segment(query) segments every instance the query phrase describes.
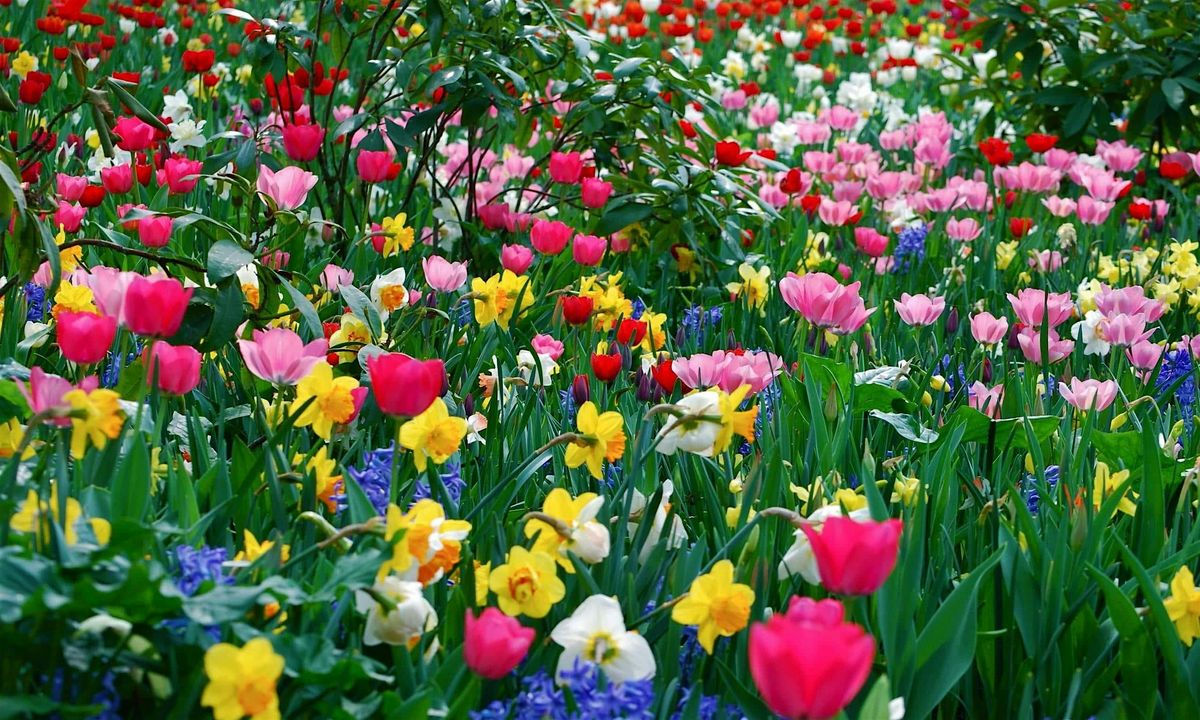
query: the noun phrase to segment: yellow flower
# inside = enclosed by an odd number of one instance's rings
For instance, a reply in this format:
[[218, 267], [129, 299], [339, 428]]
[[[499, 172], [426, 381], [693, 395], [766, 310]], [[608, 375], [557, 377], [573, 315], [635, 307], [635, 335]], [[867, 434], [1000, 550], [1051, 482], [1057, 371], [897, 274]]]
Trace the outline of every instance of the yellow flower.
[[[331, 513], [336, 511], [336, 503], [332, 497], [342, 480], [342, 476], [338, 474], [336, 461], [328, 456], [328, 447], [322, 446], [304, 465], [304, 469], [313, 473], [315, 480], [315, 492], [317, 499], [324, 503]], [[293, 464], [305, 463], [304, 455], [296, 454], [293, 459]]]
[[995, 248], [996, 266], [998, 270], [1006, 270], [1015, 258], [1019, 243], [1017, 240], [998, 243]]
[[35, 56], [26, 51], [22, 50], [11, 62], [11, 71], [24, 81], [29, 73], [37, 70], [39, 66], [39, 62]]
[[474, 278], [471, 285], [472, 291], [476, 296], [474, 300], [474, 311], [477, 322], [482, 327], [495, 323], [503, 329], [508, 330], [511, 319], [533, 304], [532, 290], [527, 277], [518, 275], [508, 270], [484, 280], [480, 278]]
[[279, 720], [280, 716], [276, 684], [284, 669], [284, 659], [274, 651], [269, 639], [255, 637], [241, 648], [225, 643], [214, 645], [205, 653], [205, 672], [209, 680], [201, 699], [202, 706], [211, 707], [215, 720], [238, 720], [247, 716], [254, 720]]
[[618, 412], [610, 411], [598, 415], [595, 404], [589, 401], [580, 406], [577, 416], [578, 433], [581, 437], [568, 446], [566, 453], [566, 463], [569, 468], [576, 468], [586, 463], [588, 470], [595, 479], [602, 479], [602, 461], [614, 462], [622, 456], [625, 450], [626, 438], [623, 428], [623, 418]]
[[731, 393], [725, 393], [716, 388], [711, 391], [719, 393], [719, 412], [721, 419], [721, 427], [714, 442], [712, 452], [714, 456], [723, 452], [730, 446], [734, 434], [740, 435], [748, 442], [754, 442], [754, 423], [758, 410], [756, 406], [744, 411], [738, 411], [739, 407], [751, 389], [749, 385], [743, 384]]
[[[1092, 498], [1095, 510], [1099, 510], [1106, 497], [1118, 491], [1129, 477], [1131, 471], [1127, 469], [1112, 473], [1105, 462], [1097, 462], [1095, 468], [1094, 482]], [[1136, 513], [1137, 507], [1129, 495], [1136, 499], [1138, 495], [1125, 489], [1116, 510], [1132, 516]]]
[[380, 224], [382, 233], [386, 236], [381, 254], [385, 257], [393, 255], [401, 249], [408, 251], [414, 243], [414, 232], [411, 228], [406, 226], [407, 217], [406, 213], [400, 213], [394, 217], [385, 217]]
[[536, 538], [532, 550], [536, 552], [543, 552], [556, 558], [565, 571], [571, 574], [575, 572], [574, 566], [567, 555], [568, 551], [574, 552], [586, 561], [594, 558], [607, 556], [609, 539], [607, 528], [594, 520], [604, 501], [597, 493], [583, 493], [574, 499], [564, 488], [555, 488], [546, 497], [541, 512], [562, 524], [563, 532], [544, 520], [530, 519], [525, 523], [524, 532], [526, 538]]
[[81, 417], [71, 417], [72, 428], [71, 451], [74, 459], [82, 459], [89, 444], [98, 448], [103, 448], [109, 440], [116, 439], [119, 435], [124, 422], [124, 417], [119, 404], [120, 397], [116, 392], [106, 389], [98, 389], [87, 392], [81, 389], [76, 389], [64, 394], [63, 399], [69, 403], [73, 411], [80, 412]]
[[622, 273], [613, 273], [601, 281], [597, 276], [589, 276], [581, 279], [580, 296], [592, 298], [593, 302], [593, 328], [598, 331], [612, 330], [619, 318], [628, 318], [632, 316], [633, 308], [632, 302], [626, 297], [620, 287]]
[[1192, 573], [1188, 567], [1182, 566], [1174, 577], [1170, 586], [1172, 595], [1163, 602], [1171, 620], [1174, 624], [1181, 641], [1189, 648], [1195, 638], [1200, 635], [1200, 587], [1196, 587]]
[[[23, 442], [25, 434], [23, 426], [15, 417], [0, 425], [0, 459], [6, 459], [12, 457]], [[26, 447], [22, 460], [32, 457], [35, 451], [32, 447]]]
[[478, 608], [486, 605], [489, 592], [489, 580], [491, 572], [491, 563], [481, 563], [475, 559], [474, 564], [475, 604]]
[[312, 370], [297, 386], [297, 395], [292, 405], [296, 408], [307, 405], [295, 423], [297, 427], [312, 426], [313, 432], [327, 441], [331, 436], [333, 425], [349, 423], [355, 416], [365, 392], [356, 379], [348, 377], [333, 378], [332, 368], [325, 362], [315, 364]]
[[450, 416], [446, 405], [441, 398], [437, 398], [430, 407], [401, 426], [399, 433], [399, 442], [402, 447], [413, 451], [416, 468], [420, 471], [425, 471], [427, 464], [427, 459], [431, 459], [437, 464], [445, 463], [458, 449], [467, 432], [467, 424], [465, 419], [455, 416]]
[[896, 480], [893, 487], [893, 493], [891, 496], [891, 502], [895, 503], [900, 502], [907, 506], [912, 506], [915, 502], [921, 489], [921, 485], [919, 479], [915, 477], [910, 477]]
[[864, 495], [860, 495], [852, 489], [848, 488], [840, 488], [834, 494], [834, 502], [844, 508], [846, 512], [850, 512], [867, 507], [868, 502]]
[[393, 571], [405, 580], [416, 579], [425, 585], [440, 578], [459, 561], [462, 541], [466, 538], [472, 526], [467, 521], [446, 519], [443, 507], [435, 500], [425, 499], [414, 504], [407, 513], [402, 513], [397, 505], [389, 505], [386, 519], [385, 540], [392, 542], [392, 557], [380, 565], [378, 576], [380, 580]]
[[[24, 533], [38, 532], [40, 542], [44, 544], [50, 542], [51, 524], [57, 524], [59, 520], [59, 500], [56, 486], [52, 487], [49, 502], [41, 502], [36, 491], [29, 490], [20, 510], [10, 519], [10, 526], [13, 531]], [[65, 522], [61, 524], [64, 538], [69, 546], [78, 543], [77, 525], [83, 514], [82, 506], [75, 498], [67, 497], [65, 504]], [[111, 527], [107, 520], [100, 518], [90, 518], [88, 522], [97, 541], [101, 544], [107, 544], [111, 534]]]
[[757, 270], [747, 262], [743, 262], [739, 267], [739, 275], [742, 281], [727, 283], [726, 288], [733, 297], [744, 300], [750, 308], [760, 308], [766, 304], [770, 291], [768, 280], [771, 272], [770, 267], [765, 265]]
[[[272, 541], [264, 541], [260, 543], [252, 532], [248, 529], [243, 531], [244, 535], [244, 549], [234, 557], [234, 561], [244, 561], [250, 564], [269, 552], [276, 544]], [[281, 547], [280, 558], [283, 563], [288, 561], [290, 553], [290, 546], [285, 544]]]
[[500, 610], [509, 616], [526, 615], [532, 618], [541, 618], [546, 616], [553, 605], [565, 597], [565, 584], [557, 577], [555, 560], [549, 555], [539, 552], [531, 552], [520, 546], [514, 546], [509, 552], [505, 563], [492, 570], [489, 579], [489, 587], [497, 596]]
[[665, 328], [667, 317], [665, 313], [658, 313], [648, 307], [644, 309], [640, 320], [647, 323], [647, 332], [638, 347], [647, 352], [652, 352], [660, 349], [666, 344], [666, 335]]
[[54, 297], [53, 317], [57, 320], [61, 312], [65, 311], [82, 312], [94, 314], [99, 314], [94, 302], [94, 293], [89, 287], [81, 285], [76, 286], [63, 281]]
[[683, 625], [698, 626], [698, 639], [701, 645], [709, 654], [713, 654], [713, 646], [717, 637], [729, 637], [746, 627], [755, 595], [750, 586], [733, 582], [734, 565], [727, 559], [717, 563], [709, 573], [697, 577], [692, 583], [686, 596], [672, 610], [672, 620]]
[[[345, 344], [353, 344], [359, 346], [369, 344], [372, 340], [369, 328], [364, 322], [351, 313], [347, 313], [342, 316], [339, 329], [332, 334], [329, 339], [330, 348]], [[343, 350], [337, 352], [339, 362], [348, 362], [354, 360], [357, 355], [357, 347], [351, 350]]]

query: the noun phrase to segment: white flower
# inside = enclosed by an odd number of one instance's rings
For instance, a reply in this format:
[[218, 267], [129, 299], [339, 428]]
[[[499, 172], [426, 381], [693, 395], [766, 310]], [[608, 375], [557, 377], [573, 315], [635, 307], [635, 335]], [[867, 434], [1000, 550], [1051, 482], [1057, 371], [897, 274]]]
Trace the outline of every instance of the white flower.
[[[794, 532], [795, 539], [793, 545], [785, 554], [778, 567], [778, 573], [782, 579], [798, 574], [811, 584], [820, 584], [820, 575], [816, 559], [808, 537], [800, 528]], [[836, 504], [830, 504], [816, 510], [807, 519], [812, 523], [822, 523], [829, 518], [843, 516], [842, 508]], [[851, 511], [847, 517], [859, 521], [869, 519], [870, 515], [868, 508]]]
[[24, 337], [26, 342], [33, 348], [39, 348], [45, 345], [48, 339], [50, 326], [48, 324], [34, 321], [26, 321], [24, 328]]
[[[711, 455], [713, 446], [722, 427], [719, 423], [694, 417], [676, 417], [672, 416], [660, 432], [656, 448], [658, 452], [669, 455], [681, 450], [707, 457]], [[676, 404], [683, 409], [685, 416], [720, 415], [719, 402], [719, 394], [710, 391], [689, 394], [684, 397]]]
[[390, 612], [369, 593], [360, 590], [356, 592], [356, 609], [368, 616], [363, 641], [368, 646], [384, 643], [391, 645], [414, 645], [423, 633], [432, 630], [437, 626], [438, 618], [436, 611], [423, 595], [421, 583], [405, 581], [393, 576], [389, 576], [375, 583], [373, 589], [376, 594], [394, 603], [395, 607]]
[[404, 285], [406, 274], [404, 268], [397, 268], [387, 273], [376, 277], [370, 285], [370, 298], [379, 310], [382, 319], [386, 320], [391, 311], [404, 307], [408, 302], [408, 292]]
[[787, 49], [792, 50], [799, 46], [804, 36], [802, 32], [782, 30], [779, 33], [781, 44]]
[[[651, 527], [639, 553], [639, 562], [645, 562], [659, 542], [665, 529], [667, 517], [671, 507], [669, 500], [673, 494], [673, 482], [667, 479], [663, 484], [662, 496], [654, 516]], [[631, 521], [628, 525], [629, 537], [635, 537], [640, 522], [642, 522], [648, 500], [646, 496], [635, 488], [630, 510]], [[689, 538], [678, 514], [672, 514], [671, 519], [671, 526], [667, 536], [667, 549], [675, 549], [683, 546]]]
[[164, 96], [164, 101], [163, 116], [177, 122], [191, 117], [192, 109], [188, 97], [182, 90], [177, 90], [174, 94]]
[[240, 286], [244, 288], [248, 286], [256, 289], [260, 289], [259, 279], [256, 267], [254, 263], [248, 263], [237, 270], [236, 275], [239, 281]]
[[486, 429], [488, 425], [487, 417], [481, 413], [477, 412], [467, 418], [468, 433], [466, 440], [467, 444], [472, 444], [477, 443], [486, 444], [486, 440], [481, 436], [481, 431]]
[[1072, 335], [1077, 341], [1085, 343], [1084, 355], [1106, 355], [1111, 351], [1111, 346], [1097, 331], [1104, 318], [1098, 310], [1092, 310], [1087, 312], [1083, 320], [1075, 324], [1072, 328]]
[[530, 350], [521, 350], [517, 355], [518, 370], [522, 379], [534, 386], [548, 386], [552, 384], [552, 377], [558, 372], [559, 368], [555, 360], [547, 354], [539, 353], [535, 356]]
[[614, 598], [602, 595], [592, 595], [583, 601], [571, 616], [559, 623], [551, 633], [551, 638], [564, 649], [557, 666], [556, 677], [561, 681], [564, 672], [573, 669], [577, 661], [595, 663], [601, 667], [610, 681], [614, 683], [652, 678], [656, 671], [654, 656], [645, 638], [638, 634], [626, 630], [620, 606]]
[[169, 145], [172, 152], [181, 152], [187, 147], [202, 148], [207, 143], [207, 139], [201, 133], [207, 121], [194, 122], [191, 118], [170, 123], [167, 128], [171, 131], [172, 140]]

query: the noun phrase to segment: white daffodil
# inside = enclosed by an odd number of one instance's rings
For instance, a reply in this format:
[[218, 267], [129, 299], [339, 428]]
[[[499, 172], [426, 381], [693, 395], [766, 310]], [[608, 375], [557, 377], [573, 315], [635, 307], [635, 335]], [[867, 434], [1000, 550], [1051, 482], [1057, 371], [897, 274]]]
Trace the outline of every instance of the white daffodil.
[[370, 298], [377, 307], [383, 320], [386, 321], [390, 313], [407, 305], [409, 294], [405, 286], [406, 274], [404, 268], [397, 268], [387, 273], [376, 277], [370, 285]]
[[1072, 334], [1076, 340], [1085, 344], [1084, 355], [1096, 355], [1107, 356], [1112, 347], [1097, 330], [1105, 318], [1098, 310], [1091, 310], [1086, 313], [1083, 320], [1074, 324], [1072, 328]]
[[381, 644], [414, 646], [424, 632], [432, 630], [437, 626], [438, 618], [436, 611], [423, 595], [421, 583], [402, 580], [394, 576], [389, 576], [375, 583], [373, 591], [396, 606], [390, 611], [371, 594], [362, 590], [356, 592], [356, 609], [367, 616], [363, 642], [368, 646]]
[[548, 386], [552, 384], [552, 377], [558, 372], [559, 368], [555, 360], [547, 354], [539, 353], [535, 356], [530, 350], [521, 350], [517, 355], [518, 371], [522, 379], [534, 386]]
[[[667, 518], [671, 508], [670, 499], [673, 494], [673, 482], [667, 479], [663, 484], [663, 490], [660, 502], [655, 512], [651, 527], [639, 552], [639, 562], [645, 562], [659, 542], [666, 528]], [[641, 522], [645, 520], [645, 512], [648, 499], [644, 494], [635, 489], [630, 509], [630, 521], [628, 528], [629, 537], [634, 537]], [[670, 514], [671, 525], [667, 535], [667, 549], [675, 549], [683, 546], [689, 538], [678, 514]]]
[[659, 434], [659, 441], [656, 447], [658, 452], [670, 455], [679, 450], [705, 456], [710, 456], [722, 424], [699, 418], [706, 415], [720, 416], [719, 406], [720, 398], [716, 392], [705, 391], [688, 394], [676, 404], [683, 409], [685, 417], [671, 417]]
[[173, 122], [168, 125], [172, 139], [169, 145], [172, 152], [181, 152], [190, 147], [195, 148], [203, 148], [207, 141], [202, 132], [206, 123], [203, 119], [198, 123], [190, 119], [185, 119]]
[[[778, 567], [778, 573], [782, 579], [798, 574], [811, 584], [820, 584], [820, 575], [815, 555], [807, 535], [800, 529], [796, 529], [794, 535], [795, 539], [793, 545], [785, 554]], [[821, 523], [832, 517], [844, 516], [841, 506], [837, 504], [830, 504], [816, 510], [807, 518], [810, 523]], [[848, 517], [857, 521], [868, 520], [871, 512], [866, 508], [849, 512]]]
[[178, 122], [191, 117], [192, 109], [187, 95], [182, 90], [178, 90], [173, 94], [164, 96], [164, 105], [162, 113], [164, 117], [170, 118], [173, 122]]
[[560, 622], [551, 633], [551, 639], [564, 648], [557, 666], [556, 677], [561, 681], [564, 672], [573, 669], [578, 661], [600, 665], [609, 680], [614, 683], [652, 678], [656, 671], [654, 656], [645, 638], [635, 632], [627, 631], [620, 607], [614, 598], [602, 595], [592, 595], [583, 601], [571, 616]]

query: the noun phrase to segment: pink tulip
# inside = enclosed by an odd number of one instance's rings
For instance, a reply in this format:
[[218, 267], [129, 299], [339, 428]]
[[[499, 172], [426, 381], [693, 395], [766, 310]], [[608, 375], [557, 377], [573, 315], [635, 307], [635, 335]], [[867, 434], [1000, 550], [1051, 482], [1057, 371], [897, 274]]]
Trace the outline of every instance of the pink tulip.
[[422, 259], [422, 265], [426, 281], [433, 289], [442, 292], [452, 292], [463, 286], [467, 279], [467, 267], [465, 262], [451, 262], [440, 256], [434, 255]]
[[524, 274], [531, 264], [533, 259], [533, 251], [523, 245], [511, 244], [502, 245], [501, 254], [501, 262], [503, 267], [519, 275]]
[[1093, 379], [1082, 380], [1074, 377], [1069, 384], [1061, 381], [1058, 385], [1059, 392], [1067, 402], [1079, 411], [1095, 410], [1099, 412], [1104, 410], [1111, 405], [1117, 394], [1117, 385], [1113, 380], [1100, 381]]
[[92, 291], [95, 304], [101, 313], [114, 318], [120, 323], [124, 323], [123, 312], [126, 292], [133, 280], [141, 276], [136, 273], [125, 271], [103, 266], [94, 266], [87, 275], [83, 276], [81, 284], [88, 286]]
[[990, 388], [978, 381], [970, 386], [968, 390], [968, 403], [970, 407], [994, 419], [999, 418], [1004, 394], [1004, 387], [1002, 383]]
[[[1163, 345], [1142, 341], [1126, 349], [1126, 355], [1133, 367], [1147, 373], [1157, 367], [1164, 350]], [[1193, 338], [1192, 348], [1194, 349], [1197, 338]], [[1197, 354], [1193, 351], [1193, 355]]]
[[1073, 310], [1070, 293], [1047, 294], [1044, 290], [1032, 288], [1023, 288], [1016, 295], [1008, 294], [1007, 296], [1017, 317], [1024, 325], [1034, 328], [1041, 328], [1044, 321], [1048, 321], [1049, 327], [1054, 328], [1069, 319]]
[[69, 203], [77, 202], [82, 196], [88, 185], [88, 179], [85, 177], [78, 177], [72, 176], [62, 173], [57, 173], [55, 178], [56, 184], [56, 190], [61, 199]]
[[104, 359], [112, 344], [117, 328], [117, 322], [115, 318], [84, 312], [65, 311], [59, 314], [57, 321], [57, 341], [64, 357], [68, 360], [80, 365], [97, 363]]
[[121, 116], [111, 128], [118, 139], [116, 144], [120, 149], [132, 152], [142, 151], [148, 148], [154, 143], [156, 136], [156, 131], [154, 127], [135, 117]]
[[261, 165], [257, 182], [257, 191], [272, 199], [279, 210], [293, 210], [304, 204], [308, 193], [318, 182], [317, 176], [296, 166], [285, 167], [276, 172], [265, 165]]
[[571, 239], [575, 231], [571, 227], [559, 221], [548, 221], [539, 219], [533, 222], [530, 232], [530, 240], [534, 249], [543, 254], [551, 255], [560, 253]]
[[128, 163], [100, 169], [101, 182], [106, 192], [110, 194], [118, 195], [126, 193], [132, 189], [133, 181], [133, 167]]
[[982, 312], [970, 317], [970, 325], [972, 336], [980, 345], [991, 346], [1003, 341], [1007, 335], [1009, 326], [1006, 318], [998, 318], [987, 312]]
[[854, 218], [858, 213], [858, 208], [848, 201], [834, 201], [822, 196], [818, 209], [818, 215], [824, 223], [836, 226], [841, 226], [855, 222]]
[[777, 613], [764, 623], [758, 623], [751, 628], [749, 642], [749, 660], [751, 676], [765, 703], [772, 712], [789, 720], [827, 720], [838, 715], [860, 691], [869, 676], [875, 654], [875, 639], [856, 624], [844, 622], [844, 609], [836, 600], [814, 601], [808, 598], [794, 598], [788, 613]]
[[868, 257], [875, 258], [881, 257], [887, 250], [889, 242], [888, 237], [880, 233], [873, 228], [865, 227], [856, 227], [854, 232], [856, 247]]
[[354, 281], [354, 275], [353, 271], [347, 269], [330, 263], [325, 266], [320, 276], [322, 287], [329, 292], [338, 292], [343, 285], [352, 285]]
[[143, 218], [137, 222], [138, 239], [144, 246], [155, 248], [166, 246], [170, 240], [173, 224], [172, 218], [164, 215]]
[[442, 360], [419, 360], [402, 353], [387, 353], [368, 357], [367, 368], [376, 402], [382, 412], [388, 415], [414, 417], [427, 409], [442, 394], [445, 381], [445, 370]]
[[167, 159], [158, 173], [158, 181], [160, 185], [167, 185], [170, 194], [183, 194], [191, 191], [199, 181], [199, 175], [202, 171], [203, 163], [180, 156]]
[[174, 346], [162, 341], [152, 344], [147, 355], [147, 384], [156, 383], [159, 390], [174, 395], [185, 395], [199, 384], [200, 378], [201, 354], [191, 346]]
[[763, 351], [747, 351], [740, 354], [718, 350], [711, 354], [699, 353], [686, 357], [677, 358], [671, 361], [672, 370], [683, 384], [692, 389], [701, 389], [715, 385], [728, 393], [743, 385], [749, 385], [752, 393], [762, 392], [783, 370], [784, 362], [776, 355]]
[[844, 286], [827, 273], [816, 272], [800, 276], [790, 273], [778, 283], [781, 294], [787, 304], [815, 326], [841, 334], [848, 334], [860, 329], [875, 309], [867, 310], [859, 292], [860, 282]]
[[931, 325], [941, 316], [945, 306], [945, 300], [941, 297], [930, 297], [924, 294], [911, 295], [903, 292], [900, 300], [894, 302], [896, 310], [902, 321], [911, 326], [920, 327]]
[[1089, 225], [1102, 225], [1108, 218], [1115, 203], [1092, 199], [1089, 195], [1083, 195], [1078, 199], [1076, 210], [1081, 223]]
[[506, 676], [525, 658], [536, 635], [535, 629], [525, 627], [517, 620], [492, 607], [487, 607], [477, 618], [472, 610], [468, 610], [465, 616], [463, 655], [466, 664], [475, 673], [487, 679], [495, 680]]
[[1134, 170], [1140, 162], [1143, 156], [1142, 151], [1135, 147], [1129, 146], [1123, 139], [1111, 143], [1101, 140], [1097, 140], [1096, 153], [1114, 172], [1129, 172]]
[[56, 229], [60, 227], [66, 232], [71, 233], [77, 232], [80, 228], [87, 211], [87, 209], [79, 205], [60, 200], [53, 218], [53, 225]]
[[584, 206], [593, 209], [599, 209], [604, 207], [612, 193], [613, 187], [611, 183], [595, 178], [586, 178], [582, 180], [581, 191], [581, 198]]
[[607, 247], [607, 240], [602, 237], [581, 234], [575, 236], [572, 246], [573, 258], [578, 264], [586, 266], [595, 266], [600, 263]]
[[978, 222], [972, 218], [964, 218], [960, 219], [951, 219], [946, 222], [946, 235], [952, 239], [962, 242], [970, 242], [977, 238], [982, 232], [982, 228]]
[[805, 524], [801, 528], [809, 540], [817, 563], [821, 584], [831, 592], [854, 595], [868, 595], [879, 589], [895, 566], [898, 555], [900, 537], [903, 526], [902, 521], [894, 519], [881, 522], [855, 520], [847, 517], [835, 516], [824, 520], [818, 533], [813, 525]]
[[1129, 287], [1113, 289], [1104, 286], [1100, 292], [1096, 294], [1095, 299], [1096, 308], [1108, 318], [1119, 314], [1144, 315], [1147, 322], [1154, 322], [1161, 317], [1165, 309], [1164, 304], [1159, 300], [1145, 297], [1144, 287], [1134, 285]]
[[323, 338], [305, 344], [298, 334], [288, 328], [274, 328], [267, 330], [254, 330], [252, 340], [239, 339], [238, 345], [247, 368], [253, 375], [273, 384], [292, 386], [308, 375], [316, 364], [325, 360], [329, 342]]
[[533, 337], [531, 344], [535, 352], [540, 355], [547, 355], [553, 360], [558, 360], [562, 355], [564, 351], [564, 344], [547, 334], [538, 334]]
[[492, 230], [507, 229], [512, 213], [511, 207], [504, 203], [491, 203], [478, 207], [477, 211], [480, 220], [486, 228]]
[[[38, 365], [31, 368], [29, 382], [17, 382], [17, 388], [35, 414], [64, 414], [71, 409], [70, 403], [63, 400], [64, 395], [76, 388], [65, 378], [45, 373]], [[98, 386], [98, 380], [92, 375], [80, 383], [80, 388], [89, 391]], [[69, 427], [72, 423], [70, 417], [54, 417], [49, 421], [60, 427]]]
[[583, 168], [582, 155], [578, 152], [561, 153], [552, 151], [549, 162], [549, 173], [553, 182], [565, 184], [575, 184], [580, 182]]
[[1068, 217], [1075, 214], [1077, 205], [1074, 200], [1057, 196], [1051, 196], [1042, 199], [1042, 204], [1052, 215], [1062, 218]]
[[387, 180], [392, 169], [393, 157], [392, 153], [388, 151], [377, 151], [361, 150], [356, 157], [356, 167], [359, 177], [366, 183], [379, 183]]
[[[1042, 336], [1040, 331], [1032, 327], [1024, 327], [1017, 336], [1018, 344], [1025, 358], [1030, 362], [1038, 364], [1043, 364], [1042, 349]], [[1074, 341], [1060, 338], [1056, 331], [1050, 329], [1047, 341], [1049, 355], [1048, 362], [1055, 363], [1070, 355], [1074, 348]]]
[[1106, 341], [1116, 346], [1132, 346], [1145, 341], [1153, 334], [1154, 330], [1145, 331], [1146, 316], [1141, 314], [1130, 314], [1120, 313], [1102, 321], [1103, 336]]
[[285, 152], [290, 159], [297, 162], [306, 162], [315, 159], [318, 155], [325, 136], [325, 131], [321, 126], [314, 123], [307, 124], [286, 124], [282, 130], [282, 139]]
[[178, 331], [193, 292], [192, 288], [185, 288], [177, 279], [166, 277], [148, 277], [136, 276], [130, 283], [125, 295], [122, 320], [129, 330], [139, 335], [161, 337], [170, 337]]

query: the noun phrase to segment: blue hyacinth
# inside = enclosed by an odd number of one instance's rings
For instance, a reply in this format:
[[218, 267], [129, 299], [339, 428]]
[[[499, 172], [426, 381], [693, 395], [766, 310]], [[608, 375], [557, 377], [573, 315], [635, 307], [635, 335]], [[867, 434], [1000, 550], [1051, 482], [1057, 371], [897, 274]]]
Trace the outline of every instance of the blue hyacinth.
[[[450, 499], [457, 505], [460, 500], [462, 492], [465, 487], [465, 482], [461, 476], [461, 466], [459, 461], [451, 460], [444, 465], [445, 472], [439, 474]], [[413, 499], [420, 500], [433, 497], [428, 481], [424, 479], [419, 479], [416, 484]]]
[[574, 668], [562, 672], [562, 684], [558, 685], [544, 670], [521, 679], [522, 689], [515, 698], [507, 701], [495, 701], [482, 710], [470, 713], [473, 720], [614, 720], [618, 718], [644, 719], [653, 718], [654, 693], [652, 680], [629, 681], [619, 684], [609, 682], [597, 665], [576, 661]]
[[30, 282], [25, 285], [24, 292], [27, 307], [26, 320], [32, 322], [42, 322], [45, 316], [46, 310], [46, 289], [34, 283]]
[[[1032, 475], [1026, 475], [1024, 497], [1028, 509], [1031, 515], [1036, 516], [1040, 513], [1041, 498], [1036, 485], [1036, 477]], [[1045, 468], [1044, 473], [1047, 489], [1051, 494], [1056, 490], [1060, 477], [1060, 468], [1056, 465], [1052, 465]]]
[[[1193, 361], [1189, 350], [1185, 349], [1165, 351], [1155, 384], [1155, 389], [1160, 403], [1172, 398], [1179, 406], [1187, 432], [1191, 434], [1193, 422], [1193, 411], [1196, 391]], [[1167, 395], [1173, 388], [1173, 395]]]
[[188, 546], [179, 546], [175, 552], [179, 567], [176, 584], [183, 594], [190, 597], [206, 582], [210, 581], [218, 585], [232, 585], [235, 579], [224, 572], [223, 564], [229, 560], [226, 548], [214, 548], [206, 546], [195, 548]]
[[[378, 514], [385, 515], [391, 498], [391, 482], [394, 451], [393, 447], [384, 448], [364, 453], [362, 462], [359, 467], [346, 466], [346, 470], [349, 475], [362, 489]], [[340, 511], [349, 504], [344, 492], [332, 495]]]
[[924, 260], [926, 252], [925, 244], [928, 233], [928, 226], [922, 223], [917, 223], [906, 228], [899, 233], [894, 255], [895, 263], [895, 272], [900, 273], [906, 272], [911, 268], [913, 263], [919, 263]]
[[631, 318], [638, 321], [644, 313], [646, 308], [645, 303], [640, 297], [631, 302], [632, 307]]

